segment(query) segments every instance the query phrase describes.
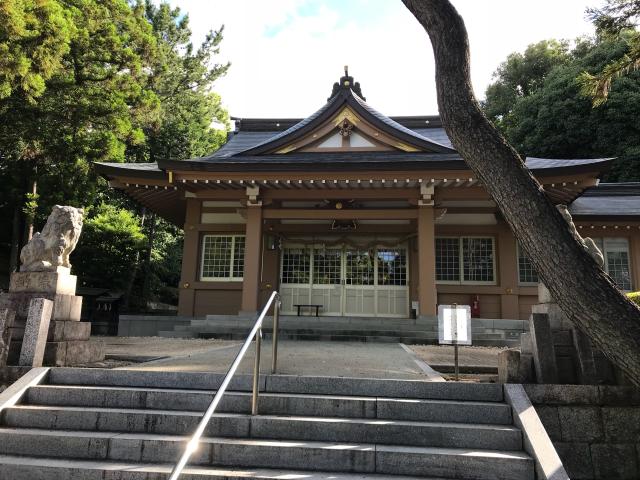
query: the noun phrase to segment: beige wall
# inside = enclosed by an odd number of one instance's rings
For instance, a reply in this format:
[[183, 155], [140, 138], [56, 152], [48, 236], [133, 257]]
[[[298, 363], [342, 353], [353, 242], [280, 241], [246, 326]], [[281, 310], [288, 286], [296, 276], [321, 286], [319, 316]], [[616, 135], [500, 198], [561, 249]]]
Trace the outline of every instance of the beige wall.
[[[446, 236], [485, 235], [495, 238], [495, 264], [496, 280], [494, 285], [436, 285], [438, 303], [449, 303], [470, 304], [474, 295], [479, 295], [481, 318], [512, 318], [525, 319], [529, 317], [531, 307], [537, 300], [537, 288], [533, 286], [520, 286], [518, 282], [516, 241], [508, 227], [500, 221], [497, 225], [475, 226], [435, 225], [435, 236]], [[199, 276], [202, 236], [208, 233], [243, 234], [245, 226], [241, 224], [222, 225], [200, 224], [202, 208], [200, 200], [189, 198], [187, 204], [184, 250], [180, 289], [179, 314], [187, 316], [200, 316], [208, 314], [236, 314], [241, 310], [242, 282], [199, 282]], [[640, 291], [640, 228], [635, 224], [631, 230], [598, 227], [578, 230], [585, 236], [602, 237], [626, 237], [629, 241], [633, 288]], [[271, 291], [278, 288], [280, 262], [278, 249], [271, 250], [265, 241], [262, 260], [262, 270], [259, 286], [259, 305], [263, 305]], [[418, 301], [418, 247], [417, 236], [408, 241], [409, 265], [409, 301]], [[265, 225], [263, 239], [271, 234], [272, 228], [268, 220]], [[397, 228], [398, 232], [408, 233], [406, 226]], [[415, 221], [408, 230], [417, 233]], [[294, 225], [285, 225], [289, 234]], [[301, 233], [307, 233], [308, 226], [303, 226]], [[384, 230], [393, 231], [393, 226], [387, 226]], [[366, 234], [365, 229], [354, 234]], [[376, 232], [375, 227], [369, 227], [372, 232]]]

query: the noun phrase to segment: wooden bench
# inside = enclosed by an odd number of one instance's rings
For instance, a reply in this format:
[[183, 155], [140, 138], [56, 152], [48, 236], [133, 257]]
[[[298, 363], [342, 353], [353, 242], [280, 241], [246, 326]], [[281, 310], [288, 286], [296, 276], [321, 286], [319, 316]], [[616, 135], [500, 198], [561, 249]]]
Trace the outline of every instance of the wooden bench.
[[309, 309], [315, 308], [315, 317], [319, 317], [319, 309], [323, 306], [319, 304], [296, 304], [293, 306], [297, 308], [297, 316], [301, 316], [301, 309], [302, 307], [306, 307], [311, 308]]

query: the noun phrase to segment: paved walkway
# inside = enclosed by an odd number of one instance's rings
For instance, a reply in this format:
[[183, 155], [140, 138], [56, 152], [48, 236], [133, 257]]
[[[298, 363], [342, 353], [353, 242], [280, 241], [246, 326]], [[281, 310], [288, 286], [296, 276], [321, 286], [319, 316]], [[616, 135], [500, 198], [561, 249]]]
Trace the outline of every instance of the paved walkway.
[[[397, 343], [323, 342], [305, 341], [283, 341], [279, 343], [278, 358], [278, 373], [297, 375], [358, 377], [371, 378], [415, 379], [431, 381], [444, 381], [444, 379], [410, 351]], [[130, 365], [122, 368], [139, 370], [188, 371], [197, 371], [226, 372], [240, 348], [240, 342], [222, 342], [204, 350], [200, 344], [195, 351], [180, 355], [173, 355], [168, 358]], [[271, 341], [264, 341], [262, 345], [261, 373], [269, 373], [271, 362]], [[251, 346], [239, 368], [239, 373], [250, 373], [253, 369], [255, 348]], [[139, 354], [143, 356], [145, 348], [142, 343], [139, 347]]]

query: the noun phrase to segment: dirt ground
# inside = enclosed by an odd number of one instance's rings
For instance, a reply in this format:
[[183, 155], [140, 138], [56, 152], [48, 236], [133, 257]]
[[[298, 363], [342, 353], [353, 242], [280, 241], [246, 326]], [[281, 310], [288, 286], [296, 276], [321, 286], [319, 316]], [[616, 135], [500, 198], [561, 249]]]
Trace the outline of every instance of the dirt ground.
[[107, 354], [111, 356], [132, 357], [160, 357], [179, 356], [204, 352], [214, 347], [237, 344], [241, 342], [212, 339], [184, 339], [157, 337], [94, 337], [105, 342], [105, 350]]
[[[506, 347], [459, 346], [459, 364], [466, 366], [498, 367], [498, 353]], [[436, 365], [454, 365], [454, 346], [426, 345], [410, 345], [408, 346], [424, 361], [435, 368]]]

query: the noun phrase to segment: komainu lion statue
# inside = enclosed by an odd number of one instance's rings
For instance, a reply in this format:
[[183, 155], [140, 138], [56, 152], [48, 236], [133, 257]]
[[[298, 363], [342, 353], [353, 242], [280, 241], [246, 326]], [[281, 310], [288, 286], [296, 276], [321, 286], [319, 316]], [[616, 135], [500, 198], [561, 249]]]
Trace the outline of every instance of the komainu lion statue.
[[572, 234], [583, 246], [601, 268], [604, 266], [604, 258], [600, 250], [592, 239], [588, 237], [581, 237], [578, 232], [566, 205], [557, 205], [557, 208], [568, 224]]
[[35, 234], [31, 240], [23, 247], [20, 257], [21, 263], [20, 271], [57, 271], [58, 267], [70, 268], [69, 256], [76, 246], [82, 230], [84, 210], [72, 207], [55, 205], [42, 231]]

